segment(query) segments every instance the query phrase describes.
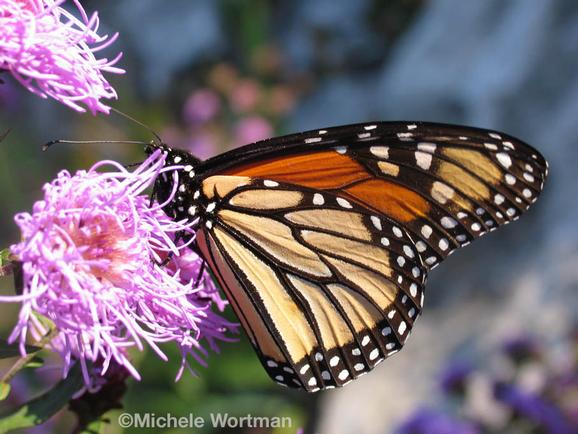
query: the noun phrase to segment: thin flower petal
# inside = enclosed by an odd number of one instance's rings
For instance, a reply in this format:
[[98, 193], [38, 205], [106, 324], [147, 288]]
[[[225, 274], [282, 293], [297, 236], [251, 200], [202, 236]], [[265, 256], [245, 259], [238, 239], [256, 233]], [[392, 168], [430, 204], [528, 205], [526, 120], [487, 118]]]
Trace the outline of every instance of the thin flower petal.
[[[150, 198], [143, 193], [161, 172], [171, 169], [164, 166], [165, 156], [158, 150], [131, 173], [115, 162], [105, 161], [96, 164], [88, 171], [80, 171], [73, 175], [65, 171], [60, 172], [55, 180], [44, 186], [44, 199], [34, 204], [32, 213], [20, 213], [14, 218], [22, 233], [22, 241], [11, 248], [12, 253], [22, 262], [24, 281], [21, 295], [0, 297], [0, 302], [21, 302], [22, 306], [17, 323], [10, 336], [11, 341], [18, 340], [22, 348], [28, 336], [36, 339], [46, 332], [45, 327], [33, 316], [38, 314], [51, 320], [58, 332], [50, 345], [61, 354], [66, 372], [75, 358], [80, 360], [85, 381], [92, 381], [87, 361], [102, 363], [99, 370], [103, 375], [112, 361], [123, 366], [136, 378], [141, 377], [129, 361], [129, 349], [143, 350], [148, 345], [163, 361], [168, 358], [158, 345], [173, 341], [179, 347], [183, 359], [177, 374], [178, 379], [187, 365], [189, 356], [204, 366], [207, 353], [202, 343], [217, 351], [216, 341], [231, 341], [226, 332], [237, 330], [237, 325], [230, 323], [211, 310], [213, 306], [222, 311], [226, 304], [202, 266], [202, 259], [188, 248], [188, 243], [175, 243], [176, 233], [186, 233], [194, 240], [194, 232], [190, 221], [174, 221], [166, 216], [158, 203], [149, 204]], [[172, 255], [167, 265], [163, 264], [168, 252]]]
[[44, 98], [50, 97], [80, 112], [88, 110], [94, 114], [98, 112], [109, 113], [111, 108], [103, 103], [102, 99], [117, 99], [117, 93], [102, 73], [121, 74], [125, 71], [114, 66], [120, 59], [123, 53], [118, 54], [111, 61], [105, 58], [97, 59], [95, 53], [112, 45], [119, 35], [98, 35], [99, 20], [96, 12], [88, 16], [78, 0], [73, 2], [80, 16], [80, 20], [60, 6], [67, 0], [40, 0], [36, 1], [14, 0], [1, 0], [0, 5], [0, 70], [7, 70], [21, 84], [30, 91]]

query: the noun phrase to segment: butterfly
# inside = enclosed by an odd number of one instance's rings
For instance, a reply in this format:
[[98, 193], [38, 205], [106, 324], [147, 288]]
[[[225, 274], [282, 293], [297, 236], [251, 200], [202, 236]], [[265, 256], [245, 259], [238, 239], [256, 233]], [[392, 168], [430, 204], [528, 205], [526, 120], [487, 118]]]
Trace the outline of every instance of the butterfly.
[[155, 181], [154, 195], [160, 203], [175, 196], [163, 209], [171, 218], [196, 220], [196, 237], [193, 244], [223, 290], [270, 377], [279, 384], [312, 392], [342, 386], [366, 373], [402, 348], [423, 308], [427, 273], [460, 247], [518, 218], [539, 198], [549, 165], [536, 149], [506, 134], [469, 127], [420, 122], [380, 122], [329, 128], [260, 141], [202, 161], [185, 151], [172, 149], [161, 143], [149, 145], [148, 154], [159, 148], [167, 153], [166, 165], [179, 165], [178, 182], [162, 176]]

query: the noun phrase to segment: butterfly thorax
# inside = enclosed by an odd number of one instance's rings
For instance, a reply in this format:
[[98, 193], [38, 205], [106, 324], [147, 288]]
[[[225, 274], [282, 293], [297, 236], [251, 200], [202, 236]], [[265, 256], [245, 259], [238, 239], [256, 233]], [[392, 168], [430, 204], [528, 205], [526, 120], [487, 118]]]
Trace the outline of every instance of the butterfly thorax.
[[153, 189], [154, 200], [163, 205], [163, 210], [168, 216], [177, 220], [188, 219], [192, 220], [203, 216], [209, 203], [201, 189], [201, 177], [195, 172], [201, 161], [186, 151], [173, 149], [164, 144], [155, 143], [147, 146], [146, 153], [151, 154], [156, 149], [160, 149], [167, 154], [163, 169], [169, 169], [159, 175], [156, 180]]

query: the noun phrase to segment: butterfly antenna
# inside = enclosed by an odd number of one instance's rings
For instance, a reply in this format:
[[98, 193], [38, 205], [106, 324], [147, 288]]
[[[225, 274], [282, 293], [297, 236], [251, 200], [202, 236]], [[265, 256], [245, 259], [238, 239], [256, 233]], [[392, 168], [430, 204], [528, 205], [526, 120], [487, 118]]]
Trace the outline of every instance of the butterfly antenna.
[[85, 141], [69, 140], [65, 140], [59, 139], [57, 140], [53, 140], [46, 143], [42, 146], [42, 150], [45, 151], [49, 148], [55, 144], [120, 144], [118, 143], [125, 144], [131, 144], [148, 145], [148, 142], [139, 141], [121, 140], [89, 140]]
[[141, 122], [127, 114], [111, 106], [111, 110], [117, 114], [141, 126], [147, 130], [152, 134], [153, 134], [160, 144], [161, 142], [162, 144], [162, 140], [160, 137], [153, 129]]

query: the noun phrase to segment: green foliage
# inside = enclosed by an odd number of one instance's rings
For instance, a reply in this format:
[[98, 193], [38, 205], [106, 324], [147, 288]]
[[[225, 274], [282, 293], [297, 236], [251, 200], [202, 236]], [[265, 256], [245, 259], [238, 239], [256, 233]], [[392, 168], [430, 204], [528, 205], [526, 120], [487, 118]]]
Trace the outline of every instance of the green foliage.
[[0, 267], [2, 267], [10, 263], [10, 258], [9, 260], [10, 254], [10, 250], [7, 248], [5, 249], [0, 250]]
[[32, 427], [43, 423], [66, 406], [73, 395], [81, 388], [83, 383], [80, 366], [77, 363], [70, 371], [67, 377], [59, 382], [57, 385], [45, 393], [24, 404], [16, 410], [0, 419], [0, 433], [5, 433], [12, 430]]

